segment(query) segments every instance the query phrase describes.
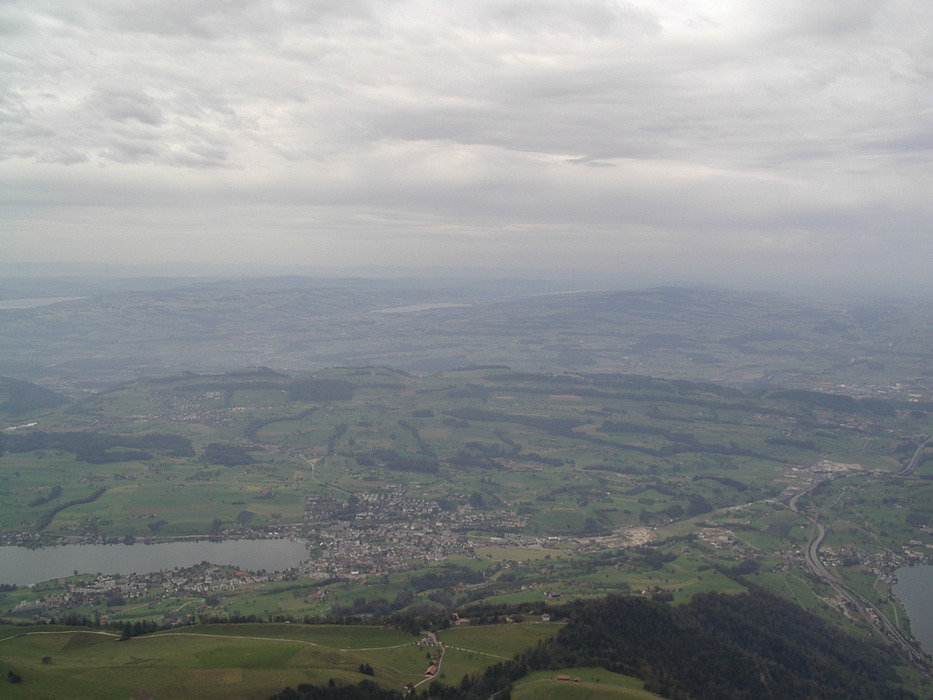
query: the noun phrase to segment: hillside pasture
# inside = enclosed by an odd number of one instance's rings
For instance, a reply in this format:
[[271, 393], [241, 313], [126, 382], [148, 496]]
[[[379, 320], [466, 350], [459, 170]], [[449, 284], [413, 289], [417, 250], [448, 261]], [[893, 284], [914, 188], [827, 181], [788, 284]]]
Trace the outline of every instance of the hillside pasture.
[[354, 683], [369, 677], [359, 673], [360, 664], [371, 664], [376, 673], [371, 679], [391, 687], [420, 680], [425, 667], [422, 650], [411, 644], [413, 636], [379, 628], [270, 624], [251, 625], [207, 625], [142, 636], [122, 641], [117, 634], [78, 629], [0, 626], [0, 657], [5, 668], [19, 673], [24, 682], [10, 686], [7, 697], [91, 699], [98, 698], [169, 697], [181, 700], [214, 699], [261, 700], [286, 686], [302, 683], [326, 683], [332, 678], [339, 682]]
[[[601, 700], [658, 700], [659, 696], [643, 689], [644, 683], [637, 679], [597, 668], [585, 668], [584, 667], [532, 672], [515, 683], [512, 696], [516, 700], [589, 700], [597, 698]], [[558, 680], [558, 676], [571, 678], [571, 680]]]

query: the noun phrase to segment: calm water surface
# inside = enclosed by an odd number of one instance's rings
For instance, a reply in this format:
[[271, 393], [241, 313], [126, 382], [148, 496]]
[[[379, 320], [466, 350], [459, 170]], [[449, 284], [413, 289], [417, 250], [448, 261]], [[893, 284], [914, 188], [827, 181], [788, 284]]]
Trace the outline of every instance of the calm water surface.
[[897, 583], [893, 588], [894, 595], [904, 604], [909, 617], [912, 635], [919, 641], [924, 651], [933, 654], [933, 567], [926, 564], [901, 568], [896, 571]]
[[249, 540], [172, 542], [155, 544], [71, 545], [33, 549], [18, 547], [0, 547], [0, 584], [26, 585], [79, 573], [146, 573], [193, 565], [206, 561], [220, 565], [235, 565], [241, 569], [275, 571], [294, 567], [309, 557], [305, 543], [285, 539], [269, 540]]
[[0, 310], [12, 310], [27, 309], [50, 305], [63, 302], [83, 299], [86, 297], [44, 297], [42, 298], [26, 298], [8, 299], [0, 300]]

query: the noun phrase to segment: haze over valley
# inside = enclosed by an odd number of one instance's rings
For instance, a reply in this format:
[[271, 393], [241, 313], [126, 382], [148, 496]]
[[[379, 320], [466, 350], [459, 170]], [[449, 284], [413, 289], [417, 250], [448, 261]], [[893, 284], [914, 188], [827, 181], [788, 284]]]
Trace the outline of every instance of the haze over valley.
[[[752, 593], [768, 618], [787, 602], [823, 619], [854, 645], [884, 642], [883, 659], [861, 687], [868, 698], [881, 674], [907, 694], [924, 689], [930, 660], [911, 635], [914, 617], [892, 593], [901, 567], [933, 562], [933, 512], [929, 511], [933, 398], [928, 357], [933, 313], [923, 300], [884, 297], [834, 298], [677, 286], [582, 290], [574, 279], [447, 278], [427, 273], [415, 278], [22, 278], [5, 282], [0, 395], [5, 427], [0, 436], [0, 556], [40, 544], [47, 556], [99, 562], [104, 571], [62, 571], [49, 581], [1, 582], [0, 608], [11, 623], [71, 622], [120, 630], [123, 638], [200, 623], [376, 623], [437, 632], [483, 622], [564, 620], [569, 640], [585, 601], [618, 596], [655, 605], [713, 603], [697, 595]], [[586, 656], [594, 664], [668, 697], [747, 692], [735, 678], [697, 678], [665, 656], [623, 665]], [[235, 545], [221, 561], [192, 562], [166, 549], [159, 565], [129, 564], [118, 548], [191, 544], [200, 539]], [[271, 569], [250, 567], [247, 547], [267, 539], [298, 542]], [[547, 653], [567, 667], [582, 663], [580, 640]], [[384, 682], [414, 678], [411, 672], [377, 665]], [[272, 668], [262, 672], [280, 686], [300, 681]], [[454, 660], [456, 651], [432, 637], [449, 662]], [[29, 302], [16, 303], [15, 289], [29, 290]], [[269, 697], [266, 685], [242, 697]]]
[[[778, 386], [862, 396], [929, 399], [931, 370], [927, 351], [933, 334], [933, 310], [923, 297], [801, 295], [694, 287], [661, 286], [649, 288], [585, 290], [586, 279], [455, 278], [427, 276], [407, 278], [268, 277], [237, 279], [8, 279], [2, 294], [9, 299], [2, 313], [6, 332], [0, 340], [0, 369], [5, 375], [42, 383], [51, 389], [96, 390], [123, 379], [183, 371], [223, 371], [263, 365], [287, 372], [305, 372], [332, 366], [386, 366], [419, 374], [473, 365], [504, 364], [535, 371], [617, 372], [713, 381], [740, 388]], [[52, 303], [18, 310], [16, 302], [24, 287], [40, 297], [43, 283]]]
[[6, 0], [0, 14], [0, 696], [85, 700], [651, 700], [910, 700], [933, 697], [933, 300], [930, 176], [933, 3], [922, 0], [813, 1], [487, 0], [459, 4], [434, 0]]

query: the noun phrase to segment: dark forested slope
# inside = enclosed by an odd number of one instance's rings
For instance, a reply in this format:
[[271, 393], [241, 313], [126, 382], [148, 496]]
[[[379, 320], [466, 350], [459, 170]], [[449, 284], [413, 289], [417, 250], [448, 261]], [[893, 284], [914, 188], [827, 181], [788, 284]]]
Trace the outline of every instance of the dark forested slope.
[[648, 688], [668, 698], [729, 700], [750, 698], [831, 699], [909, 698], [913, 695], [896, 689], [895, 658], [888, 648], [864, 643], [826, 625], [820, 619], [755, 586], [747, 594], [735, 595], [708, 593], [698, 595], [687, 605], [676, 607], [636, 598], [616, 596], [602, 600], [572, 604], [568, 626], [562, 629], [553, 648], [550, 662], [562, 666], [593, 665], [644, 678]]

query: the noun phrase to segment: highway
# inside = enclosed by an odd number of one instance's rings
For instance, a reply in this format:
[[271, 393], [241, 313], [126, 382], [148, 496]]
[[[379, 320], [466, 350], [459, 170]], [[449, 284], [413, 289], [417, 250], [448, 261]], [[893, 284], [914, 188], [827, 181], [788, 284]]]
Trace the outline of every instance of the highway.
[[928, 437], [925, 441], [920, 444], [915, 451], [906, 466], [896, 474], [899, 476], [906, 476], [912, 474], [918, 464], [924, 450], [933, 440], [933, 437]]
[[[826, 533], [825, 527], [818, 521], [818, 515], [812, 516], [799, 510], [797, 503], [802, 496], [809, 495], [824, 482], [815, 484], [792, 497], [788, 502], [788, 507], [794, 512], [807, 518], [811, 523], [809, 539], [805, 551], [805, 560], [807, 568], [817, 577], [826, 583], [848, 604], [858, 611], [869, 624], [880, 631], [885, 639], [897, 648], [914, 667], [928, 675], [933, 675], [933, 663], [912, 638], [906, 636], [892, 623], [876, 605], [833, 575], [820, 561], [819, 550]], [[909, 475], [916, 466], [923, 450], [933, 438], [928, 438], [917, 449], [906, 467], [898, 475]]]

